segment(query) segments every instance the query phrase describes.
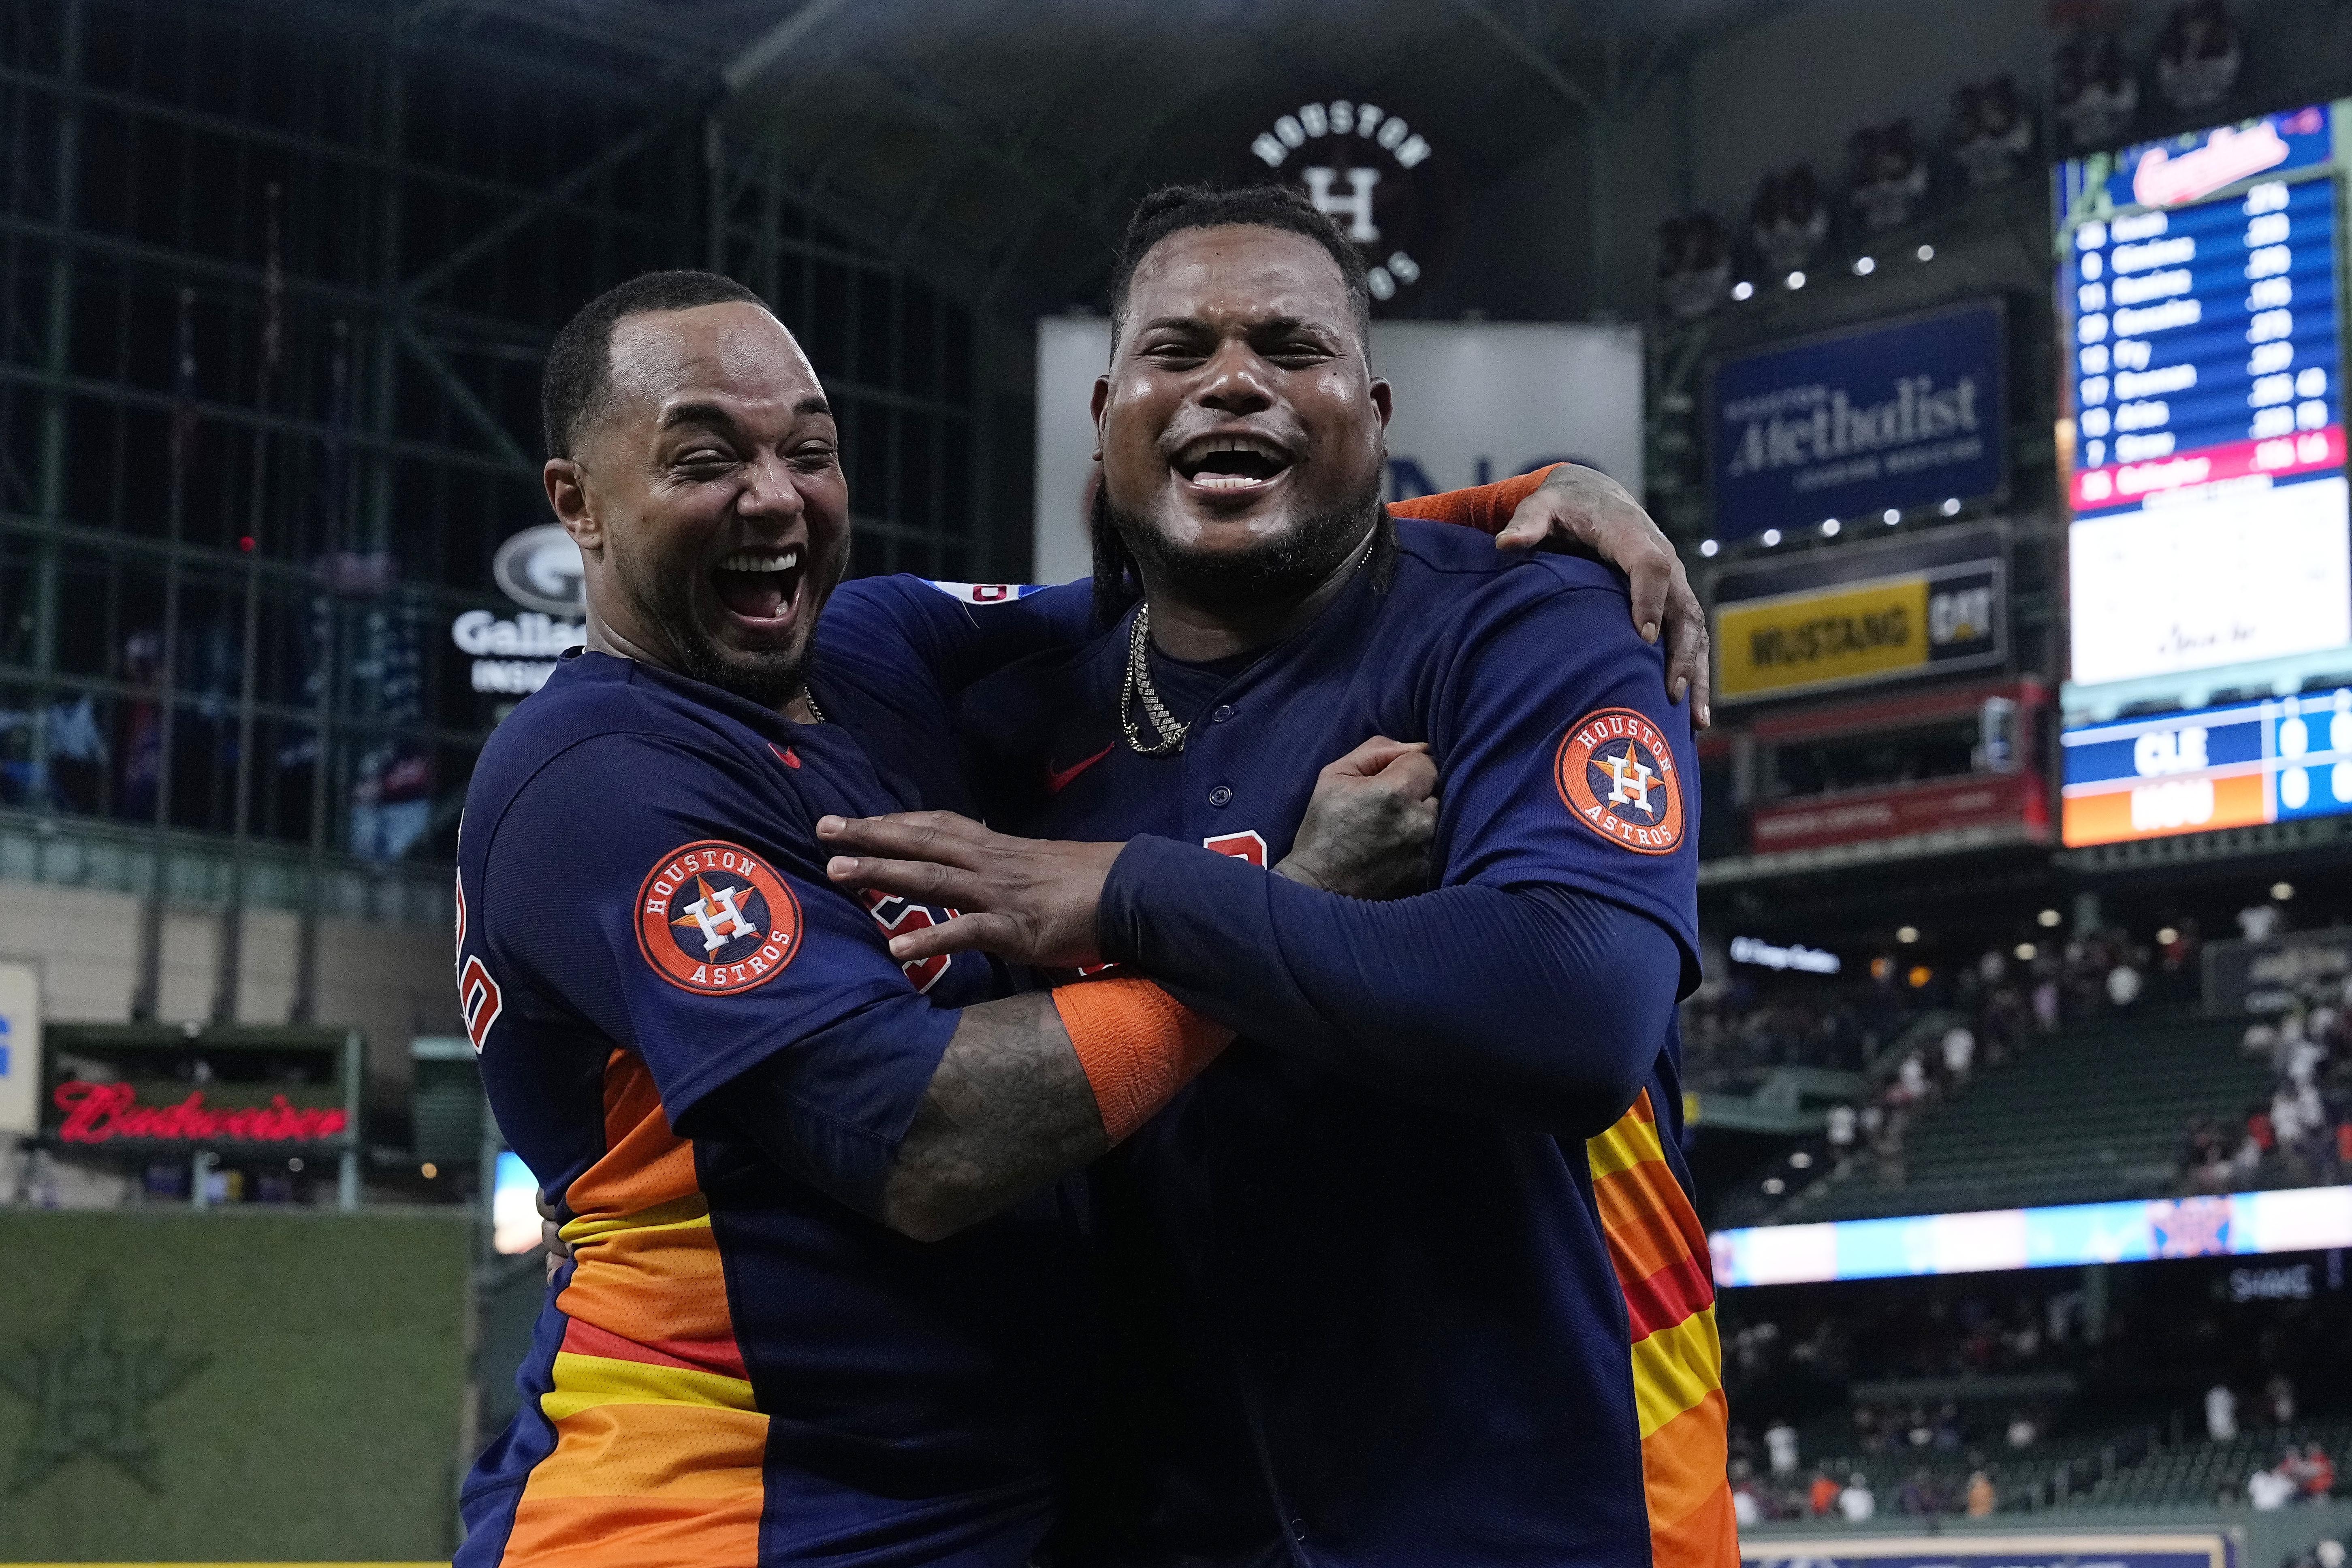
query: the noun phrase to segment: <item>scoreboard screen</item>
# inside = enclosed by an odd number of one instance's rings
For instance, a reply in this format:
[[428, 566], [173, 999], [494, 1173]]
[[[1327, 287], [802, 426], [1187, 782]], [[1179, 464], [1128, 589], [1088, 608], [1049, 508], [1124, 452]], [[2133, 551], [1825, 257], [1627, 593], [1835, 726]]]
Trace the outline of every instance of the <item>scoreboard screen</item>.
[[[2295, 695], [2352, 670], [2352, 491], [2347, 490], [2343, 388], [2339, 110], [2315, 106], [2061, 166], [2057, 296], [2071, 429], [2070, 626], [2065, 841], [2069, 846], [2208, 829], [2352, 807], [2352, 770], [2323, 768], [2315, 792], [2259, 764], [2276, 735], [2221, 773], [2100, 772], [2116, 757], [2148, 759], [2105, 736], [2117, 711], [2180, 710], [2134, 723], [2152, 733], [2197, 734], [2242, 751], [2243, 736], [2293, 721]], [[2187, 710], [2225, 687], [2246, 696], [2265, 689], [2287, 700], [2285, 716], [2239, 709], [2221, 730]]]

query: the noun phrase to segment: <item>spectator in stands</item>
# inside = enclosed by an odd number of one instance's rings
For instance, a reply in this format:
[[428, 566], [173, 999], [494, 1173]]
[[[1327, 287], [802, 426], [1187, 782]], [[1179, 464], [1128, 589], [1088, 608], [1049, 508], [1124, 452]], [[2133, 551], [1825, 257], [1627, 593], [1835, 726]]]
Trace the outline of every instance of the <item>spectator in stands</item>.
[[2013, 1412], [2007, 1426], [2005, 1436], [2009, 1447], [2013, 1450], [2022, 1450], [2032, 1447], [2039, 1439], [2039, 1426], [2027, 1411]]
[[[2273, 1425], [2283, 1427], [2291, 1426], [2294, 1420], [2296, 1407], [2294, 1384], [2283, 1372], [2273, 1374], [2265, 1386], [2265, 1399]], [[2288, 1456], [2291, 1464], [2300, 1462], [2300, 1456], [2290, 1449]]]
[[1925, 1468], [1916, 1470], [1898, 1490], [1896, 1503], [1899, 1512], [1911, 1516], [1927, 1516], [1937, 1512], [1937, 1496], [1933, 1481]]
[[2092, 152], [2122, 140], [2137, 110], [2138, 83], [2126, 68], [2119, 39], [2110, 35], [2071, 37], [2059, 49], [2054, 74], [2054, 111], [2070, 151]]
[[2225, 1384], [2217, 1383], [2205, 1394], [2205, 1415], [2209, 1439], [2217, 1443], [2233, 1441], [2238, 1434], [2236, 1394]]
[[[1898, 1081], [1905, 1101], [1915, 1104], [1927, 1098], [1930, 1089], [1925, 1059], [1919, 1051], [1912, 1051], [1903, 1059], [1898, 1071]], [[1972, 1052], [1974, 1040], [1971, 1036], [1970, 1047]]]
[[2249, 1501], [2256, 1510], [2273, 1511], [2284, 1508], [2297, 1493], [2297, 1483], [2287, 1475], [2284, 1465], [2275, 1468], [2256, 1469], [2247, 1479], [2246, 1493]]
[[1971, 1519], [1990, 1517], [1997, 1510], [1997, 1493], [1986, 1471], [1980, 1468], [1971, 1474], [1966, 1492], [1966, 1515]]
[[1826, 1518], [1838, 1504], [1841, 1489], [1826, 1468], [1817, 1468], [1808, 1497], [1808, 1505], [1811, 1515], [1816, 1518]]
[[2243, 61], [2240, 37], [2221, 0], [2191, 0], [2172, 9], [2159, 43], [2157, 68], [2159, 89], [2174, 108], [2191, 111], [2208, 110], [2221, 101], [2233, 88]]
[[1847, 1483], [1839, 1495], [1838, 1503], [1843, 1517], [1849, 1522], [1865, 1522], [1875, 1516], [1875, 1500], [1865, 1475], [1857, 1470], [1851, 1475]]
[[1779, 1418], [1764, 1432], [1764, 1441], [1767, 1448], [1770, 1471], [1775, 1478], [1786, 1478], [1795, 1474], [1799, 1464], [1799, 1439], [1797, 1430], [1784, 1418]]
[[1848, 200], [1862, 235], [1875, 234], [1902, 226], [1917, 214], [1927, 194], [1927, 168], [1917, 152], [1910, 121], [1899, 118], [1882, 126], [1858, 130], [1849, 145], [1853, 165]]
[[1785, 171], [1765, 175], [1751, 210], [1749, 240], [1766, 267], [1775, 272], [1797, 271], [1811, 263], [1828, 232], [1828, 211], [1822, 199], [1818, 182], [1809, 164], [1798, 164]]
[[2042, 1034], [2055, 1033], [2060, 1022], [2061, 995], [2055, 963], [2037, 977], [2032, 993], [2032, 1007], [2035, 1023]]
[[2032, 151], [2032, 124], [2025, 115], [2013, 82], [2005, 75], [1981, 85], [1967, 84], [1956, 92], [1953, 108], [1953, 160], [1967, 190], [1980, 191], [2002, 184], [2018, 176]]
[[2117, 962], [2107, 973], [2105, 984], [2108, 1001], [2116, 1011], [2129, 1013], [2141, 996], [2144, 982], [2138, 971], [2126, 960]]
[[1858, 1116], [1854, 1106], [1842, 1103], [1831, 1108], [1827, 1114], [1826, 1131], [1835, 1173], [1842, 1175], [1851, 1168], [1856, 1140]]
[[1694, 321], [1710, 312], [1727, 297], [1732, 279], [1728, 247], [1719, 224], [1711, 214], [1703, 211], [1685, 217], [1668, 218], [1660, 226], [1658, 273], [1661, 300], [1671, 316], [1679, 321]]
[[1755, 1485], [1751, 1478], [1742, 1475], [1733, 1486], [1733, 1502], [1736, 1523], [1742, 1528], [1748, 1528], [1761, 1522], [1763, 1514], [1756, 1495]]
[[1945, 1070], [1956, 1087], [1964, 1082], [1969, 1076], [1977, 1047], [1977, 1038], [1973, 1031], [1964, 1024], [1954, 1026], [1945, 1033], [1941, 1044]]
[[2249, 942], [2266, 942], [2276, 934], [2281, 921], [2281, 910], [2275, 902], [2255, 902], [2238, 910], [2235, 920], [2242, 937]]

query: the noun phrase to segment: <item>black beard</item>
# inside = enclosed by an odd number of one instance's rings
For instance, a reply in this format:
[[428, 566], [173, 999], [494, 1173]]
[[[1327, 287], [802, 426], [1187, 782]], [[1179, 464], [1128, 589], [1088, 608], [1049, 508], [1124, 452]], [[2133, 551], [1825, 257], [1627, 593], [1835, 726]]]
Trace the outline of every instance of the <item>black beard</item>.
[[1297, 603], [1315, 592], [1360, 544], [1383, 516], [1377, 475], [1360, 495], [1303, 519], [1286, 535], [1238, 552], [1195, 556], [1171, 548], [1160, 532], [1141, 516], [1123, 511], [1110, 501], [1107, 485], [1096, 486], [1094, 531], [1098, 549], [1108, 534], [1121, 542], [1139, 571], [1186, 602], [1216, 611], [1255, 611]]
[[659, 632], [677, 660], [677, 672], [771, 710], [777, 710], [801, 692], [804, 682], [804, 656], [800, 653], [760, 653], [744, 661], [730, 661], [696, 620], [688, 584], [679, 574], [649, 573], [627, 589], [646, 623]]

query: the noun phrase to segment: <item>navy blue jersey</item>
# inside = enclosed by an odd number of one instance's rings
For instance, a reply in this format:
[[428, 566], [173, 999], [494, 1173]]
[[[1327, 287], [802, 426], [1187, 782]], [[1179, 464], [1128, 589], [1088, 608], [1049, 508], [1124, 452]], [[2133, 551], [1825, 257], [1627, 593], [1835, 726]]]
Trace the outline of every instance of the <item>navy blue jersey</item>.
[[[464, 1016], [500, 1127], [560, 1208], [573, 1257], [553, 1283], [523, 1375], [524, 1408], [467, 1483], [463, 1563], [772, 1564], [805, 1563], [1022, 1564], [1046, 1527], [1052, 1502], [1054, 1422], [1082, 1313], [1070, 1194], [1053, 1190], [946, 1243], [919, 1245], [873, 1221], [880, 1184], [953, 1030], [958, 1008], [1006, 988], [991, 962], [970, 954], [903, 967], [887, 955], [887, 934], [941, 915], [896, 900], [860, 903], [824, 881], [813, 821], [930, 805], [901, 778], [952, 791], [941, 689], [906, 671], [981, 645], [900, 637], [816, 684], [834, 718], [856, 718], [887, 750], [904, 725], [928, 726], [941, 763], [910, 756], [881, 772], [842, 724], [795, 725], [713, 688], [601, 653], [572, 655], [491, 737], [472, 782], [459, 844], [457, 965]], [[751, 1068], [788, 1089], [788, 1163], [735, 1132], [710, 1096]]]
[[[1402, 521], [1392, 584], [1362, 572], [1310, 626], [1260, 656], [1204, 668], [1153, 658], [1155, 682], [1192, 732], [1181, 753], [1145, 758], [1119, 739], [1128, 621], [1071, 652], [1034, 657], [971, 687], [961, 712], [986, 809], [1000, 828], [1052, 838], [1134, 839], [1105, 897], [1107, 929], [1154, 893], [1189, 896], [1203, 944], [1244, 942], [1250, 961], [1194, 1004], [1214, 1010], [1252, 987], [1288, 1020], [1279, 1049], [1245, 1037], [1139, 1136], [1098, 1184], [1126, 1300], [1112, 1321], [1135, 1329], [1121, 1353], [1135, 1393], [1124, 1427], [1148, 1447], [1142, 1522], [1122, 1549], [1138, 1562], [1355, 1563], [1725, 1563], [1731, 1545], [1721, 1391], [1706, 1251], [1675, 1147], [1681, 1108], [1671, 993], [1696, 973], [1696, 771], [1685, 711], [1666, 702], [1659, 652], [1633, 636], [1621, 579], [1583, 560], [1506, 556], [1468, 531]], [[1397, 945], [1339, 951], [1316, 921], [1341, 902], [1202, 853], [1202, 847], [1264, 866], [1287, 852], [1320, 766], [1373, 733], [1432, 743], [1443, 777], [1436, 892], [1381, 906]], [[1643, 928], [1664, 963], [1626, 983], [1653, 988], [1646, 1038], [1613, 1038], [1606, 1017], [1485, 1017], [1507, 974], [1480, 969], [1517, 938], [1511, 912], [1556, 907]], [[1432, 952], [1465, 955], [1384, 1017], [1349, 1013], [1349, 974], [1364, 995], [1395, 995], [1394, 969], [1427, 973]], [[1461, 1036], [1458, 1014], [1479, 1026], [1439, 1058], [1413, 1033]], [[1281, 984], [1324, 996], [1320, 1016]]]

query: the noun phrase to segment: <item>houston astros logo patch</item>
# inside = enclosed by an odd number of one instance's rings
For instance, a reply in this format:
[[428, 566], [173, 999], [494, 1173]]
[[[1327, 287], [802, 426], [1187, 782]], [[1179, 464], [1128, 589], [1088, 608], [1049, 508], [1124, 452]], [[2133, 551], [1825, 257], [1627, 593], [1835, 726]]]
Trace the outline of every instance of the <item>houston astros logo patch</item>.
[[792, 963], [802, 939], [802, 911], [791, 889], [764, 859], [737, 844], [707, 839], [684, 846], [663, 858], [646, 877], [638, 896], [637, 926], [640, 948], [647, 962], [670, 983], [690, 992], [715, 994], [750, 990], [768, 982]]
[[1577, 818], [1603, 838], [1639, 854], [1672, 854], [1684, 840], [1685, 816], [1678, 776], [1668, 743], [1654, 724], [1636, 710], [1614, 707], [1591, 712], [1570, 727], [1557, 753], [1555, 772], [1559, 794]]

